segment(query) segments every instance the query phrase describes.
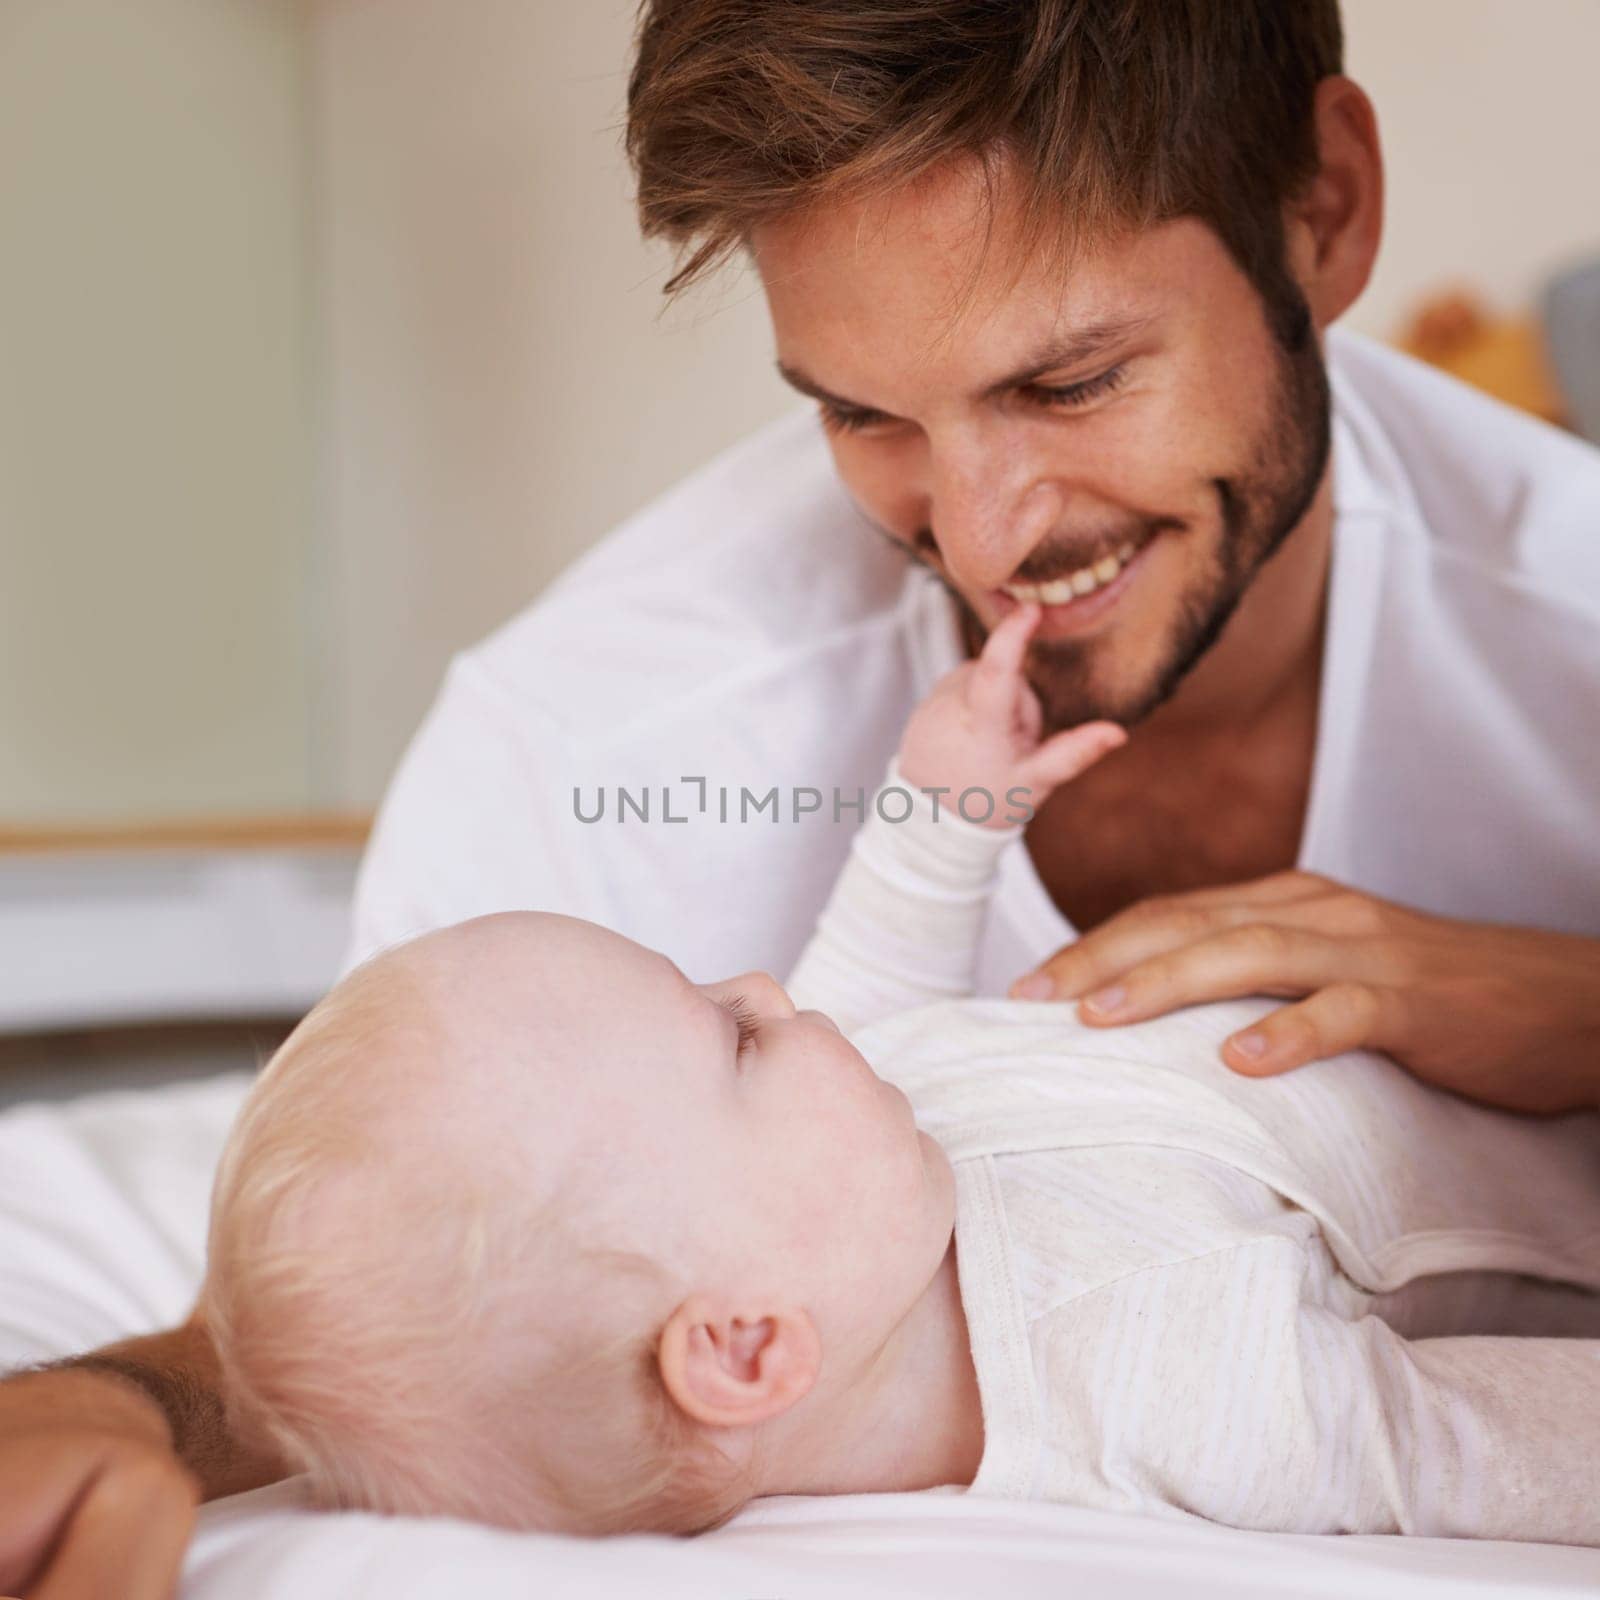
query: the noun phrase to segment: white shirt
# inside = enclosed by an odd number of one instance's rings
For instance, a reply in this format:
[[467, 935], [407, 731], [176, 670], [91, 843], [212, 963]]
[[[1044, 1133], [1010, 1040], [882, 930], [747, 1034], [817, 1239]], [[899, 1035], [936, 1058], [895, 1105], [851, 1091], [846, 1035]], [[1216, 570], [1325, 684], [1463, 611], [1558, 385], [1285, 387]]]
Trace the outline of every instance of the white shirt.
[[986, 1433], [973, 1493], [1158, 1515], [1186, 1514], [1262, 1531], [1434, 1534], [1600, 1544], [1600, 1119], [1590, 1113], [1541, 1122], [1486, 1110], [1421, 1085], [1383, 1058], [1357, 1051], [1270, 1081], [1242, 1079], [1219, 1064], [1220, 1042], [1273, 1006], [1259, 999], [1199, 1007], [1110, 1032], [1083, 1026], [1070, 1006], [942, 997], [970, 993], [986, 900], [1011, 839], [933, 817], [927, 804], [903, 824], [869, 820], [789, 985], [797, 1004], [830, 1011], [877, 1070], [909, 1095], [921, 1126], [942, 1144], [956, 1173], [956, 1259]]
[[[536, 604], [455, 662], [386, 799], [360, 880], [352, 960], [437, 925], [504, 908], [535, 907], [588, 917], [669, 954], [698, 982], [754, 967], [787, 971], [808, 935], [860, 817], [832, 814], [832, 791], [871, 793], [913, 705], [960, 654], [952, 604], [940, 586], [862, 518], [837, 480], [818, 424], [808, 410], [765, 429], [638, 514], [566, 573]], [[1303, 868], [1435, 912], [1600, 935], [1600, 453], [1395, 353], [1336, 330], [1327, 343], [1334, 398], [1334, 530], [1325, 654], [1311, 794], [1298, 859]], [[1074, 936], [1019, 845], [1006, 856], [979, 962], [979, 993], [995, 993]], [[581, 823], [573, 808], [643, 787], [652, 791], [651, 821], [609, 803], [603, 822]], [[776, 786], [785, 817], [737, 821], [740, 785], [759, 796]], [[792, 821], [795, 790], [820, 790], [825, 810]], [[731, 790], [731, 822], [717, 817], [722, 787]], [[661, 788], [671, 811], [689, 822], [660, 821]]]

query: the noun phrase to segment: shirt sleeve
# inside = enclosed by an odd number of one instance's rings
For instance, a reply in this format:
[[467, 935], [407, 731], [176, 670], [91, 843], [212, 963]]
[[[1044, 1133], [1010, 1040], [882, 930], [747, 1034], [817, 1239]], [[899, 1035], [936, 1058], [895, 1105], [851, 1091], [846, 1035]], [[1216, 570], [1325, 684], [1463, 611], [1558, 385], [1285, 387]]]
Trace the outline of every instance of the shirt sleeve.
[[974, 993], [977, 952], [1002, 852], [1022, 835], [1022, 826], [994, 830], [969, 823], [936, 795], [909, 785], [892, 762], [885, 783], [857, 834], [834, 890], [789, 980], [788, 989], [797, 1006], [823, 1010], [847, 1033], [895, 1012]]
[[1364, 1308], [1371, 1301], [1333, 1269], [1316, 1245], [1277, 1237], [1138, 1272], [1085, 1296], [1055, 1314], [1049, 1342], [1056, 1394], [1049, 1427], [1063, 1438], [1097, 1441], [1053, 1488], [1064, 1497], [1127, 1510], [1172, 1507], [1232, 1526], [1270, 1531], [1475, 1537], [1580, 1544], [1600, 1544], [1600, 1340], [1479, 1335], [1408, 1339]]
[[607, 913], [593, 875], [593, 852], [571, 848], [571, 824], [557, 810], [571, 768], [559, 730], [536, 707], [516, 702], [468, 655], [453, 662], [439, 696], [414, 738], [387, 792], [358, 877], [346, 970], [380, 950], [426, 931], [471, 917], [511, 909], [541, 909], [605, 922]]

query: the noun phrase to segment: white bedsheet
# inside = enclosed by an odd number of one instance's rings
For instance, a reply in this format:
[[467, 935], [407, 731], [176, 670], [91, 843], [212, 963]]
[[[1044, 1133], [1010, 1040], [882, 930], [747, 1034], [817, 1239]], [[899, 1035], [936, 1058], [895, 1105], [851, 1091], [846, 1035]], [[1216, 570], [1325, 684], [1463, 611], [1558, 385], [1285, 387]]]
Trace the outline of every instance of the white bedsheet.
[[[829, 1597], [1116, 1596], [1123, 1600], [1178, 1593], [1199, 1600], [1236, 1596], [1541, 1596], [1600, 1593], [1600, 1551], [1484, 1542], [1243, 1534], [1195, 1522], [1153, 1522], [1053, 1506], [977, 1500], [957, 1493], [772, 1499], [753, 1506], [723, 1530], [694, 1541], [635, 1538], [593, 1542], [504, 1533], [464, 1524], [316, 1513], [303, 1508], [292, 1482], [206, 1507], [186, 1571], [184, 1600], [307, 1600], [471, 1594], [475, 1599], [661, 1596], [769, 1600]], [[211, 1169], [247, 1080], [234, 1074], [198, 1084], [18, 1109], [0, 1115], [0, 1367], [49, 1358], [175, 1321], [187, 1311], [200, 1274]]]

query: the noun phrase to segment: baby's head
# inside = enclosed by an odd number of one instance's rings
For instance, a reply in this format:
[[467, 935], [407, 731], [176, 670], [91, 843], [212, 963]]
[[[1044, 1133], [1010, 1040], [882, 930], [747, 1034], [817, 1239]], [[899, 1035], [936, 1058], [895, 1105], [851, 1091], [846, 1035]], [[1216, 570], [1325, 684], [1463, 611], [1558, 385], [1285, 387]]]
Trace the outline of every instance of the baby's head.
[[217, 1178], [204, 1311], [241, 1427], [264, 1430], [325, 1503], [590, 1533], [646, 1529], [693, 1533], [721, 1522], [754, 1495], [796, 1486], [785, 1466], [831, 1405], [863, 1379], [944, 1258], [954, 1217], [951, 1168], [936, 1144], [915, 1128], [909, 1105], [818, 1012], [797, 1012], [781, 988], [762, 973], [697, 987], [664, 957], [585, 921], [531, 912], [487, 917], [427, 936], [376, 958], [336, 987], [277, 1053], [240, 1116]]

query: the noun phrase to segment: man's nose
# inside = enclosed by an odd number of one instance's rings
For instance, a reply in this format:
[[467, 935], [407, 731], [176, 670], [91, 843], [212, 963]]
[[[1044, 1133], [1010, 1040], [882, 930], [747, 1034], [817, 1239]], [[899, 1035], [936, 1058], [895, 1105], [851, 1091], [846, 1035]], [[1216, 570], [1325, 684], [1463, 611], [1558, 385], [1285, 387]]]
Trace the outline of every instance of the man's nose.
[[1019, 484], [1012, 477], [978, 468], [936, 475], [934, 496], [929, 511], [931, 531], [946, 574], [958, 587], [971, 591], [992, 589], [1012, 579], [1020, 564], [1060, 518], [1065, 497], [1051, 480]]

